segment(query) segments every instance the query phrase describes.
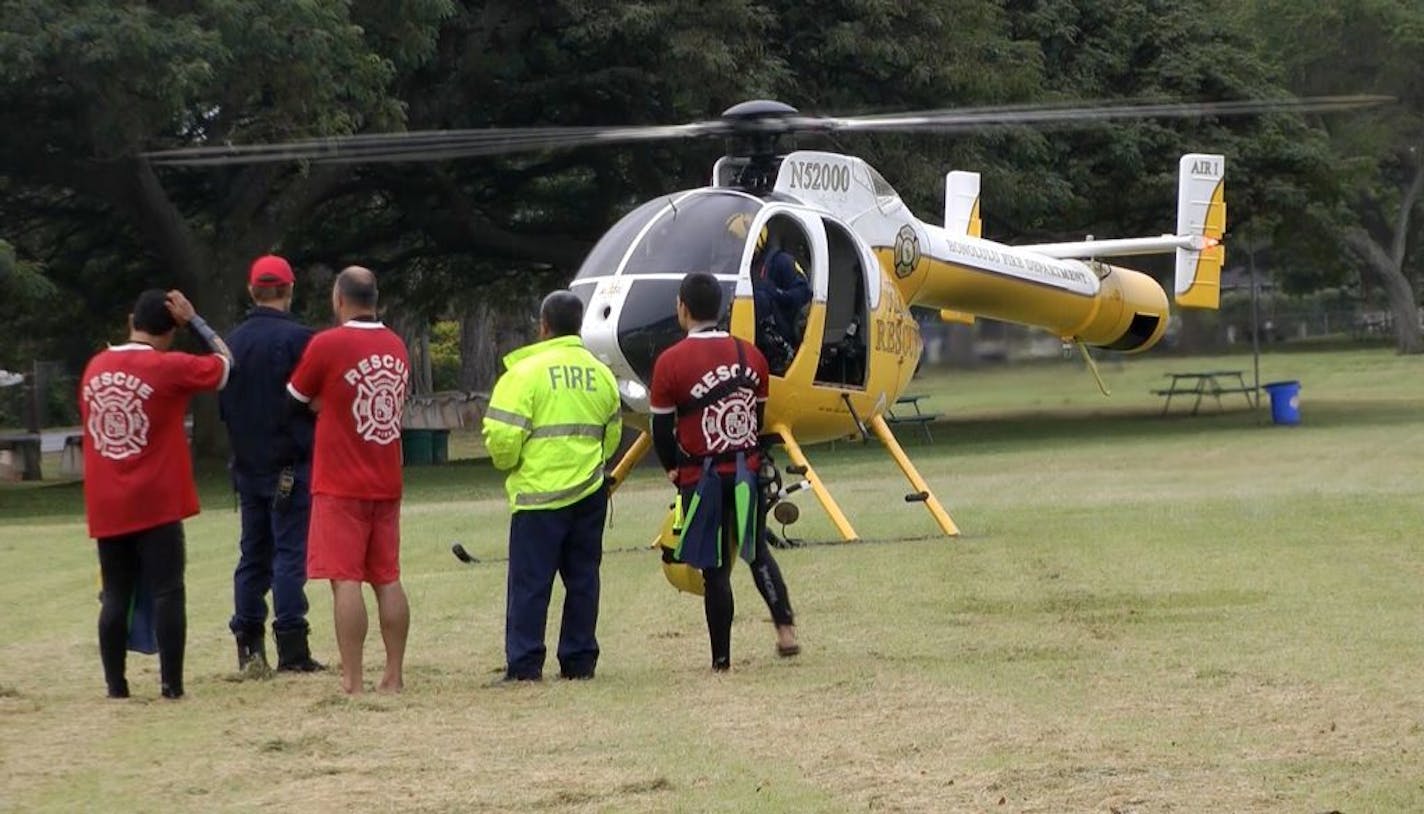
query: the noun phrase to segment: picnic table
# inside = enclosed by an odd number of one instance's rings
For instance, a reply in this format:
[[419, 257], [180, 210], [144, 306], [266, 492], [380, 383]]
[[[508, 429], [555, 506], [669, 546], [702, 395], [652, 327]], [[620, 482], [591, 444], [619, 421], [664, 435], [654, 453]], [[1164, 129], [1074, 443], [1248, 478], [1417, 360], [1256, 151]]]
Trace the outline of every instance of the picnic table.
[[1258, 395], [1254, 387], [1246, 385], [1243, 370], [1211, 370], [1208, 371], [1170, 372], [1163, 375], [1172, 379], [1168, 387], [1149, 391], [1154, 395], [1165, 397], [1162, 415], [1168, 414], [1173, 396], [1195, 397], [1190, 415], [1196, 415], [1204, 397], [1211, 396], [1216, 400], [1219, 410], [1224, 410], [1221, 400], [1221, 394], [1241, 393], [1251, 408], [1257, 406]]
[[[897, 398], [894, 405], [886, 413], [886, 422], [891, 425], [906, 424], [917, 424], [922, 430], [928, 442], [933, 444], [933, 439], [929, 424], [939, 418], [940, 414], [923, 412], [920, 407], [920, 401], [926, 397], [922, 394], [904, 394]], [[895, 413], [895, 407], [902, 407], [900, 414]]]

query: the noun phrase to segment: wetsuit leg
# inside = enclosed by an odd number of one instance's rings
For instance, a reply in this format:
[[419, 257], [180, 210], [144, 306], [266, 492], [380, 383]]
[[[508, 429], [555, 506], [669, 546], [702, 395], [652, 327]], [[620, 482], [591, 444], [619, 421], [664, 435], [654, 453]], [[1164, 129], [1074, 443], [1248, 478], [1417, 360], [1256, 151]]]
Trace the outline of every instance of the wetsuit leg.
[[138, 583], [140, 567], [136, 544], [131, 534], [118, 537], [100, 539], [97, 544], [102, 583], [101, 596], [101, 609], [98, 621], [99, 648], [109, 695], [113, 697], [128, 697], [128, 687], [125, 676], [129, 612]]

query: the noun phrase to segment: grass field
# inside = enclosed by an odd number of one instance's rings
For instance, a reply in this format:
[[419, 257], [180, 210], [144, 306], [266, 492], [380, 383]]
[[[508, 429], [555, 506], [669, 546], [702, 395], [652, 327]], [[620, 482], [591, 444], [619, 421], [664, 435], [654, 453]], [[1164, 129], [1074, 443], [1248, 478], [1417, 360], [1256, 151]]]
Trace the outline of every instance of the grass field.
[[[95, 563], [72, 486], [0, 487], [0, 808], [21, 811], [281, 810], [542, 811], [1424, 811], [1424, 505], [1424, 360], [1358, 352], [1267, 357], [1262, 379], [1301, 378], [1303, 426], [1274, 428], [1250, 411], [1161, 419], [1149, 390], [1166, 370], [1235, 367], [1242, 360], [1151, 359], [1103, 368], [1117, 395], [1108, 402], [1075, 364], [929, 376], [915, 385], [945, 415], [931, 447], [904, 432], [908, 449], [966, 534], [941, 540], [890, 461], [871, 444], [811, 453], [867, 543], [780, 552], [806, 649], [795, 661], [775, 658], [768, 615], [744, 573], [734, 583], [740, 603], [731, 675], [709, 675], [701, 604], [667, 587], [650, 552], [625, 550], [646, 541], [668, 495], [654, 472], [641, 472], [615, 500], [605, 559], [599, 675], [593, 682], [486, 688], [502, 664], [503, 564], [460, 565], [447, 551], [452, 540], [491, 560], [502, 555], [506, 517], [498, 477], [481, 462], [409, 471], [402, 557], [414, 615], [406, 694], [345, 700], [333, 674], [236, 683], [227, 621], [236, 524], [231, 498], [209, 480], [202, 515], [189, 522], [189, 699], [159, 703], [155, 661], [131, 656], [132, 701], [105, 701], [95, 639]], [[334, 658], [328, 590], [310, 586], [317, 657]], [[806, 496], [795, 536], [829, 541], [830, 524]], [[379, 642], [368, 642], [368, 680], [378, 677]]]

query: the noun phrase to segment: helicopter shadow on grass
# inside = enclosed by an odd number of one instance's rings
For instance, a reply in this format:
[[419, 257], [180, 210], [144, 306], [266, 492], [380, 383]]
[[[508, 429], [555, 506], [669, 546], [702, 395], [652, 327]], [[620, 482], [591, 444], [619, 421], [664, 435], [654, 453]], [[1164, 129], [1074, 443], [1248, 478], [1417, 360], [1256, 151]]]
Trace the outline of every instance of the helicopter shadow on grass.
[[[1273, 426], [1268, 403], [1264, 399], [1260, 410], [1240, 409], [1218, 410], [1205, 404], [1195, 417], [1184, 412], [1162, 415], [1160, 407], [1125, 408], [1112, 410], [1028, 411], [958, 418], [944, 417], [932, 423], [933, 445], [910, 433], [897, 434], [913, 459], [947, 456], [986, 455], [1030, 451], [1054, 446], [1133, 441], [1169, 441], [1210, 435], [1267, 432], [1296, 432], [1313, 433], [1349, 428], [1411, 425], [1420, 422], [1420, 405], [1415, 401], [1393, 400], [1312, 401], [1302, 407], [1302, 423], [1294, 427]], [[860, 457], [883, 456], [873, 438], [864, 444], [856, 440], [817, 447], [814, 455], [850, 463]]]

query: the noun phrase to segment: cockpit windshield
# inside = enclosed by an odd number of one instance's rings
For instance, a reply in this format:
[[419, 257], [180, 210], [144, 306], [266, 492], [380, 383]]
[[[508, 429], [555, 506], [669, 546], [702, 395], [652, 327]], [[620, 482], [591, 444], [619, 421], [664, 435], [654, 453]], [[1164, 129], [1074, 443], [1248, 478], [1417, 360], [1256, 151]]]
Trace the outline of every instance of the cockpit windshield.
[[605, 233], [586, 257], [575, 278], [593, 278], [614, 275], [629, 246], [637, 237], [648, 222], [669, 206], [672, 196], [664, 196], [639, 206], [621, 219]]
[[[586, 260], [579, 277], [611, 275], [626, 254], [627, 260], [622, 273], [628, 275], [683, 274], [695, 271], [705, 271], [720, 275], [736, 274], [748, 237], [748, 231], [755, 214], [764, 204], [755, 198], [734, 192], [713, 190], [662, 198], [630, 213], [603, 238]], [[636, 241], [630, 255], [626, 249]]]

